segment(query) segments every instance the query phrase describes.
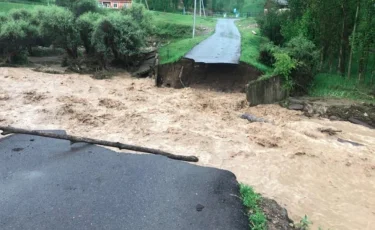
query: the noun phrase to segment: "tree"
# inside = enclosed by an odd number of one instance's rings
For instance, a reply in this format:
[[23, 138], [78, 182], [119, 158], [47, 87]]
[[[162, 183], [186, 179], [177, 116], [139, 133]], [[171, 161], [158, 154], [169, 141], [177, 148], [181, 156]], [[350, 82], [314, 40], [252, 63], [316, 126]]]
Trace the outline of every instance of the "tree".
[[130, 16], [115, 12], [108, 15], [100, 19], [95, 25], [92, 37], [92, 42], [104, 69], [111, 57], [127, 66], [132, 65], [131, 57], [140, 53], [140, 50], [143, 46], [145, 42], [144, 37], [144, 32], [136, 22]]
[[35, 37], [37, 36], [38, 32], [37, 28], [26, 21], [22, 20], [15, 20], [11, 19], [1, 24], [0, 31], [0, 48], [5, 56], [8, 63], [17, 63], [21, 64], [22, 63], [27, 62], [27, 47], [35, 41]]
[[95, 50], [91, 40], [92, 38], [92, 34], [94, 30], [97, 21], [103, 16], [97, 13], [89, 12], [82, 15], [77, 19], [76, 23], [78, 31], [79, 31], [80, 37], [86, 52], [86, 54], [90, 55], [95, 53]]
[[50, 39], [55, 46], [60, 47], [66, 50], [67, 54], [72, 58], [78, 58], [77, 48], [79, 43], [79, 34], [75, 22], [75, 18], [72, 12], [68, 10], [61, 7], [53, 6], [51, 7], [45, 7], [43, 13], [41, 13], [40, 29], [42, 34]]
[[99, 9], [97, 0], [81, 0], [74, 2], [72, 6], [72, 10], [74, 13], [76, 17], [78, 17], [83, 14], [87, 12], [98, 12]]

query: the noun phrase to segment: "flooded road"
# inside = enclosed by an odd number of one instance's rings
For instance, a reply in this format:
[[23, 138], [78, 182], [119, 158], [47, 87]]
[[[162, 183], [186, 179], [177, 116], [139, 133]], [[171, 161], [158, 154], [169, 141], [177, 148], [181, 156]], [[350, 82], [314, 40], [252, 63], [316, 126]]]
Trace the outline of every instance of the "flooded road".
[[[312, 230], [320, 226], [324, 229], [351, 230], [355, 229], [366, 230], [374, 229], [375, 223], [375, 130], [340, 121], [333, 122], [326, 119], [306, 118], [298, 112], [286, 110], [277, 105], [247, 107], [244, 93], [225, 93], [202, 89], [187, 88], [179, 90], [167, 88], [154, 88], [152, 79], [135, 79], [125, 74], [110, 80], [94, 80], [88, 76], [75, 74], [55, 75], [36, 72], [26, 68], [0, 68], [0, 124], [33, 129], [64, 129], [70, 134], [159, 148], [176, 154], [191, 155], [198, 155], [201, 161], [197, 164], [230, 170], [235, 173], [239, 181], [251, 185], [264, 196], [274, 199], [286, 208], [294, 221], [298, 221], [306, 214], [314, 223]], [[251, 123], [239, 117], [244, 113], [249, 113], [274, 122], [272, 123]], [[321, 133], [318, 129], [323, 127], [343, 130], [334, 137]], [[337, 138], [353, 141], [364, 145], [359, 146], [338, 142]]]

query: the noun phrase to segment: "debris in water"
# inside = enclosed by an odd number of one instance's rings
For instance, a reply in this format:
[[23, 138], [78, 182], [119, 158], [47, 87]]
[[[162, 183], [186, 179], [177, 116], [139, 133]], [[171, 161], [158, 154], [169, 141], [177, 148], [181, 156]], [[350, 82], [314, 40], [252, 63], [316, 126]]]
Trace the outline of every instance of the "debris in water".
[[253, 115], [249, 114], [244, 114], [240, 116], [242, 117], [240, 118], [248, 120], [250, 122], [262, 122], [266, 123], [270, 122], [262, 118], [259, 118]]
[[362, 144], [346, 140], [340, 138], [336, 139], [341, 143], [348, 143], [354, 146], [365, 146]]
[[331, 136], [335, 135], [339, 132], [343, 132], [340, 130], [335, 130], [331, 128], [319, 128], [318, 130], [323, 133], [327, 133]]

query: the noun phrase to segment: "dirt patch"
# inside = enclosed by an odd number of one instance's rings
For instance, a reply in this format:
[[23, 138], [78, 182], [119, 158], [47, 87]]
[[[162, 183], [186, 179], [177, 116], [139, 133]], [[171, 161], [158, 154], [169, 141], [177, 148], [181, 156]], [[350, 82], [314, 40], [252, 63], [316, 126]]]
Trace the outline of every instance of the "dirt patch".
[[332, 106], [328, 107], [326, 114], [327, 117], [335, 116], [340, 118], [344, 120], [349, 120], [353, 118], [364, 122], [375, 128], [375, 105], [371, 104], [359, 104], [357, 105], [352, 105], [348, 107], [346, 106]]
[[286, 103], [285, 106], [292, 110], [298, 110], [303, 111], [304, 115], [309, 117], [316, 116], [327, 118], [331, 120], [340, 120], [349, 121], [353, 123], [369, 127], [370, 128], [375, 128], [375, 105], [366, 103], [360, 103], [348, 100], [336, 99], [312, 98], [289, 98]]
[[267, 229], [270, 230], [295, 230], [293, 221], [289, 218], [287, 210], [279, 205], [276, 201], [267, 198], [263, 198], [260, 205], [264, 213], [267, 217]]
[[188, 59], [184, 59], [176, 63], [163, 65], [159, 67], [159, 77], [158, 84], [163, 86], [175, 88], [182, 88], [187, 87], [209, 89], [221, 92], [245, 92], [246, 85], [249, 81], [257, 79], [261, 74], [261, 72], [250, 66], [244, 63], [241, 63], [237, 65], [233, 64], [212, 64], [194, 63], [194, 61]]

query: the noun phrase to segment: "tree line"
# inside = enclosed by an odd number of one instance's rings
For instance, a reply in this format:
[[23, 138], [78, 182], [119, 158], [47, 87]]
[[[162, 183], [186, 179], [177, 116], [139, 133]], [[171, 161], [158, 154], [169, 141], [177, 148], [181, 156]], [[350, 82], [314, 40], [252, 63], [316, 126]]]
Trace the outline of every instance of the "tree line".
[[[298, 53], [291, 54], [284, 49], [284, 54], [290, 58], [289, 65], [284, 65], [284, 67], [289, 66], [291, 75], [297, 70], [308, 65], [312, 72], [310, 80], [315, 71], [321, 71], [341, 74], [343, 76], [347, 78], [357, 77], [358, 81], [362, 81], [366, 78], [374, 77], [375, 61], [375, 0], [288, 0], [288, 9], [279, 10], [281, 7], [274, 2], [264, 15], [258, 18], [258, 23], [263, 34], [270, 40], [272, 44], [264, 45], [261, 51], [261, 59], [268, 64], [275, 64], [280, 57], [275, 57], [274, 53], [280, 53], [283, 48], [290, 48], [299, 49]], [[298, 44], [294, 41], [299, 38]], [[305, 57], [301, 62], [301, 56]], [[296, 44], [291, 46], [291, 42]]]
[[145, 9], [143, 5], [135, 4], [129, 9], [114, 10], [99, 8], [96, 0], [55, 0], [61, 6], [40, 6], [30, 9], [15, 9], [6, 14], [0, 14], [0, 59], [8, 63], [22, 63], [27, 62], [28, 56], [32, 54], [34, 47], [46, 47], [53, 46], [64, 50], [69, 60], [76, 60], [81, 57], [94, 62], [94, 66], [107, 67], [108, 63], [113, 62], [120, 63], [125, 66], [132, 65], [137, 56], [145, 45], [148, 34], [152, 32], [151, 20], [151, 16]]

